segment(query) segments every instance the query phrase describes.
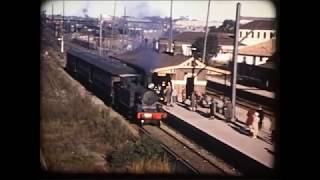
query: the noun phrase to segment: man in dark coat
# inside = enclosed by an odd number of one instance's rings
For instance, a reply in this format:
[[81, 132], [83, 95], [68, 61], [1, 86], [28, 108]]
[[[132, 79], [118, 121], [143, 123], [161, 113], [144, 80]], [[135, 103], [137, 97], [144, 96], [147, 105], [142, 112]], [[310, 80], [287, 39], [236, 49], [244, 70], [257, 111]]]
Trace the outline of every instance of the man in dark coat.
[[232, 107], [233, 109], [231, 101], [227, 100], [226, 99], [225, 106], [225, 114], [226, 122], [231, 122], [232, 118], [232, 109], [233, 111]]
[[209, 108], [210, 110], [210, 118], [208, 119], [213, 120], [215, 117], [216, 108], [217, 104], [216, 101], [212, 98], [211, 101]]

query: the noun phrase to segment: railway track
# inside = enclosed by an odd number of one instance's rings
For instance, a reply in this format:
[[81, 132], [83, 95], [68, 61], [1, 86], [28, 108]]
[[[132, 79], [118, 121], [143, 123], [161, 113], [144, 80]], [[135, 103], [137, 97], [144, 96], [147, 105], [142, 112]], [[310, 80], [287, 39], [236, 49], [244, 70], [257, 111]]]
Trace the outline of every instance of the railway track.
[[222, 162], [215, 162], [210, 158], [206, 157], [199, 152], [200, 150], [199, 148], [191, 147], [189, 143], [184, 142], [180, 139], [167, 130], [169, 128], [163, 124], [161, 128], [158, 127], [145, 125], [142, 129], [139, 130], [150, 136], [159, 140], [162, 144], [165, 150], [181, 164], [186, 169], [193, 174], [208, 175], [212, 175], [223, 176], [232, 175], [236, 176], [241, 174], [233, 168], [224, 166], [223, 168]]
[[[245, 99], [237, 97], [237, 99], [236, 104], [242, 107], [247, 110], [252, 109], [257, 109], [258, 106], [260, 106], [262, 107], [265, 114], [265, 116], [271, 117], [275, 117], [274, 110], [271, 109], [273, 108], [268, 107], [255, 102], [249, 101]], [[214, 88], [207, 88], [206, 93], [215, 97], [218, 98], [225, 95], [224, 93], [213, 89]]]
[[[161, 144], [164, 149], [171, 157], [173, 159], [177, 162], [178, 162], [178, 165], [176, 164], [175, 168], [177, 172], [185, 172], [193, 174], [199, 174], [199, 171], [192, 166], [188, 161], [184, 160], [184, 158], [182, 157], [174, 151], [168, 146], [163, 143]], [[146, 135], [152, 138], [156, 138], [153, 134], [151, 129], [150, 131], [150, 127], [145, 128], [147, 129], [143, 128], [139, 128], [139, 131], [144, 133]], [[177, 170], [178, 169], [180, 170]]]

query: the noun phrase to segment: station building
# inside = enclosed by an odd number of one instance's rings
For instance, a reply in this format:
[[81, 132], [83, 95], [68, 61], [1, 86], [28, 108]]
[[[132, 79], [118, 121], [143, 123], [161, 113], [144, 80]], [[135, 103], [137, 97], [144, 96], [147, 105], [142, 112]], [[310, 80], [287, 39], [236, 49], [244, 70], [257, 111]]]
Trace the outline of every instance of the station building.
[[183, 94], [186, 94], [186, 98], [190, 97], [193, 90], [200, 94], [205, 93], [206, 90], [207, 78], [208, 75], [215, 76], [221, 76], [223, 77], [228, 75], [231, 73], [229, 71], [223, 70], [205, 65], [205, 64], [191, 56], [185, 56], [180, 54], [174, 55], [171, 53], [167, 53], [163, 52], [159, 53], [152, 49], [141, 48], [134, 51], [125, 53], [121, 55], [114, 57], [140, 70], [146, 77], [145, 82], [148, 83], [153, 82], [157, 86], [161, 85], [163, 82], [172, 84], [173, 88], [177, 90], [178, 96], [178, 100], [182, 101]]

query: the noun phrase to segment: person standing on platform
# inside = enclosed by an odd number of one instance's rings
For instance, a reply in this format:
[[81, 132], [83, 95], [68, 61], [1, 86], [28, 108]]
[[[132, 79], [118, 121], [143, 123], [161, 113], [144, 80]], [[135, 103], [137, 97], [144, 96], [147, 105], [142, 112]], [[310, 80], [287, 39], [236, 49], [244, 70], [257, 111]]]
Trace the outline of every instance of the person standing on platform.
[[196, 93], [193, 91], [191, 95], [191, 111], [195, 111], [196, 109]]
[[229, 122], [227, 123], [231, 122], [232, 116], [232, 104], [228, 99], [225, 104], [225, 114], [226, 122]]
[[247, 130], [250, 130], [250, 128], [252, 124], [254, 117], [253, 118], [255, 111], [253, 109], [249, 109], [247, 113], [247, 121], [246, 119]]
[[186, 99], [186, 91], [185, 87], [182, 91], [182, 103], [185, 103]]
[[167, 106], [172, 106], [171, 103], [172, 93], [172, 89], [170, 85], [171, 84], [168, 84], [165, 95], [166, 97], [167, 103], [166, 101], [167, 105], [166, 103]]
[[209, 113], [210, 111], [210, 118], [208, 119], [213, 120], [215, 119], [215, 115], [217, 104], [214, 100], [214, 98], [212, 98], [211, 101], [209, 108], [210, 109]]
[[177, 90], [173, 88], [171, 89], [173, 89], [172, 92], [172, 104], [176, 104], [177, 100]]
[[258, 107], [260, 108], [256, 111], [259, 113], [259, 125], [258, 123], [259, 127], [259, 129], [260, 131], [263, 125], [264, 113], [261, 106]]
[[253, 117], [253, 121], [251, 127], [250, 127], [252, 134], [252, 138], [256, 139], [258, 135], [259, 131], [258, 122], [259, 124], [259, 113], [257, 112], [255, 112]]

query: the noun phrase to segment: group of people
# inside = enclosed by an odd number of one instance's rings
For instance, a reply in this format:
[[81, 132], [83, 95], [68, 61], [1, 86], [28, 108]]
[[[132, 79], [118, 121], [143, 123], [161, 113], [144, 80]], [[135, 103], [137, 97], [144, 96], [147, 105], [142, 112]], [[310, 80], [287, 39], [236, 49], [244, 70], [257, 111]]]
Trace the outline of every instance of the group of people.
[[[231, 122], [232, 118], [232, 104], [230, 100], [226, 99], [221, 99], [222, 105], [214, 98], [206, 95], [200, 96], [194, 90], [188, 100], [191, 111], [197, 111], [198, 103], [202, 101], [203, 104], [206, 104], [209, 109], [209, 119], [214, 120], [216, 116], [218, 109], [221, 109], [226, 121], [227, 122]], [[257, 110], [251, 109], [248, 110], [247, 115], [246, 125], [251, 137], [255, 139], [257, 136], [263, 125], [264, 113], [261, 106]], [[167, 107], [173, 107], [173, 104], [177, 104], [177, 96], [178, 94], [176, 88], [175, 90], [169, 82], [167, 86], [163, 83], [162, 85], [164, 90], [163, 91], [164, 102]], [[275, 132], [275, 124], [273, 119], [271, 127], [272, 135], [271, 141], [274, 142]], [[185, 97], [185, 90], [182, 93], [182, 100], [184, 101], [188, 99]]]
[[[257, 136], [263, 125], [264, 115], [261, 105], [257, 111], [255, 111], [252, 109], [249, 110], [247, 114], [247, 119], [246, 124], [252, 138], [257, 138]], [[276, 123], [275, 119], [272, 118], [271, 121], [271, 128], [270, 126], [271, 134], [271, 142], [274, 143], [277, 135], [275, 134], [277, 133], [276, 128]]]
[[167, 87], [165, 88], [164, 93], [165, 100], [164, 100], [168, 108], [169, 107], [173, 107], [173, 103], [174, 105], [177, 101], [177, 93], [176, 89], [172, 88], [171, 84], [169, 83]]
[[210, 117], [208, 118], [212, 120], [215, 119], [216, 114], [218, 109], [220, 108], [225, 118], [226, 122], [231, 122], [232, 118], [232, 105], [231, 101], [227, 100], [228, 99], [223, 100], [219, 108], [219, 104], [212, 96], [211, 101], [210, 103], [209, 101], [209, 111]]

